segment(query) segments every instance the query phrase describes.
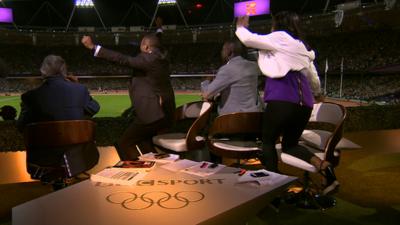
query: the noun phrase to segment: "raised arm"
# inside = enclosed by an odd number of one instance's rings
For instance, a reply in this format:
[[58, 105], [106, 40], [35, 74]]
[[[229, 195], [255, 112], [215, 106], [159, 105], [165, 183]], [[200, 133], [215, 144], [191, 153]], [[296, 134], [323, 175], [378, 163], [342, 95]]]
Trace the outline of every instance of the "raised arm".
[[107, 49], [99, 45], [95, 45], [92, 40], [90, 36], [83, 36], [82, 40], [81, 41], [84, 46], [89, 49], [93, 51], [94, 51], [94, 56], [97, 57], [101, 58], [124, 65], [132, 67], [137, 69], [144, 70], [148, 69], [151, 66], [149, 60], [146, 60], [140, 53], [138, 56], [134, 57], [122, 54], [118, 52]]
[[148, 70], [151, 65], [150, 61], [144, 57], [143, 56], [141, 52], [139, 55], [134, 57], [122, 54], [118, 52], [99, 46], [98, 45], [99, 49], [96, 54], [95, 52], [95, 57], [101, 58], [105, 59], [109, 61], [115, 62], [119, 64], [135, 68], [141, 70]]
[[236, 25], [237, 25], [236, 33], [235, 31], [236, 35], [243, 44], [247, 47], [249, 47], [264, 50], [268, 50], [272, 51], [275, 50], [274, 43], [271, 39], [270, 35], [260, 35], [253, 33], [250, 32], [247, 28], [249, 25], [249, 18], [248, 16], [238, 17]]
[[261, 35], [253, 33], [250, 32], [247, 28], [243, 27], [237, 27], [235, 34], [243, 44], [247, 47], [263, 50], [267, 50], [272, 51], [276, 50], [275, 45], [270, 35]]

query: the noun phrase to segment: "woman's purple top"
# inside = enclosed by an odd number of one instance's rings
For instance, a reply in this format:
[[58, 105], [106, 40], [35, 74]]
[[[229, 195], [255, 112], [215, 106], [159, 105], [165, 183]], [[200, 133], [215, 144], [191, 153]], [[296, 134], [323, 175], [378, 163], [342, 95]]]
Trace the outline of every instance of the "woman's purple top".
[[[280, 78], [271, 78], [267, 77], [264, 92], [264, 102], [275, 101], [284, 101], [306, 106], [313, 108], [313, 97], [310, 85], [306, 77], [301, 72], [297, 71], [289, 71], [284, 77]], [[300, 82], [300, 88], [298, 87]]]

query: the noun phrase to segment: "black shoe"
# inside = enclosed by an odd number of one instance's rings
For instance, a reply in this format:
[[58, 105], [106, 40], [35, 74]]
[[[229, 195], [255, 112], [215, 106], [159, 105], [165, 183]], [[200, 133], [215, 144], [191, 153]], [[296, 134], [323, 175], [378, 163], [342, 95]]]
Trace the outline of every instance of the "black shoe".
[[323, 174], [325, 176], [326, 182], [324, 189], [322, 192], [323, 195], [325, 195], [333, 193], [339, 187], [339, 183], [337, 180], [333, 169], [332, 166], [328, 166], [328, 167], [324, 169]]
[[55, 181], [52, 185], [54, 191], [60, 190], [66, 187], [67, 185], [65, 182], [61, 181]]

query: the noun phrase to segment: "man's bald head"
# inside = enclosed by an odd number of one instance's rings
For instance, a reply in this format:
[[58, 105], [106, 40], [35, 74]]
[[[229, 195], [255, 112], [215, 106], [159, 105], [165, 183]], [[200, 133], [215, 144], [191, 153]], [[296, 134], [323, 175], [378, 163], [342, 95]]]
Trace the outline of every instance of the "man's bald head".
[[148, 34], [144, 36], [141, 42], [141, 44], [140, 48], [142, 52], [145, 52], [150, 53], [155, 49], [159, 49], [161, 48], [161, 44], [160, 39], [155, 35], [157, 34]]

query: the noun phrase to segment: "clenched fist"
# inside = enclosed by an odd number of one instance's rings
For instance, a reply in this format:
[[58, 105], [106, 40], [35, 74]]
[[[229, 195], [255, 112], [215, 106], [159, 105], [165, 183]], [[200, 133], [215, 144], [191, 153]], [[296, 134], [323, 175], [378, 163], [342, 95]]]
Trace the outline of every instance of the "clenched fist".
[[83, 36], [81, 42], [86, 48], [91, 49], [91, 50], [95, 48], [95, 46], [90, 36]]
[[249, 25], [249, 16], [242, 16], [237, 18], [237, 22], [236, 23], [237, 27], [246, 27], [246, 29]]

